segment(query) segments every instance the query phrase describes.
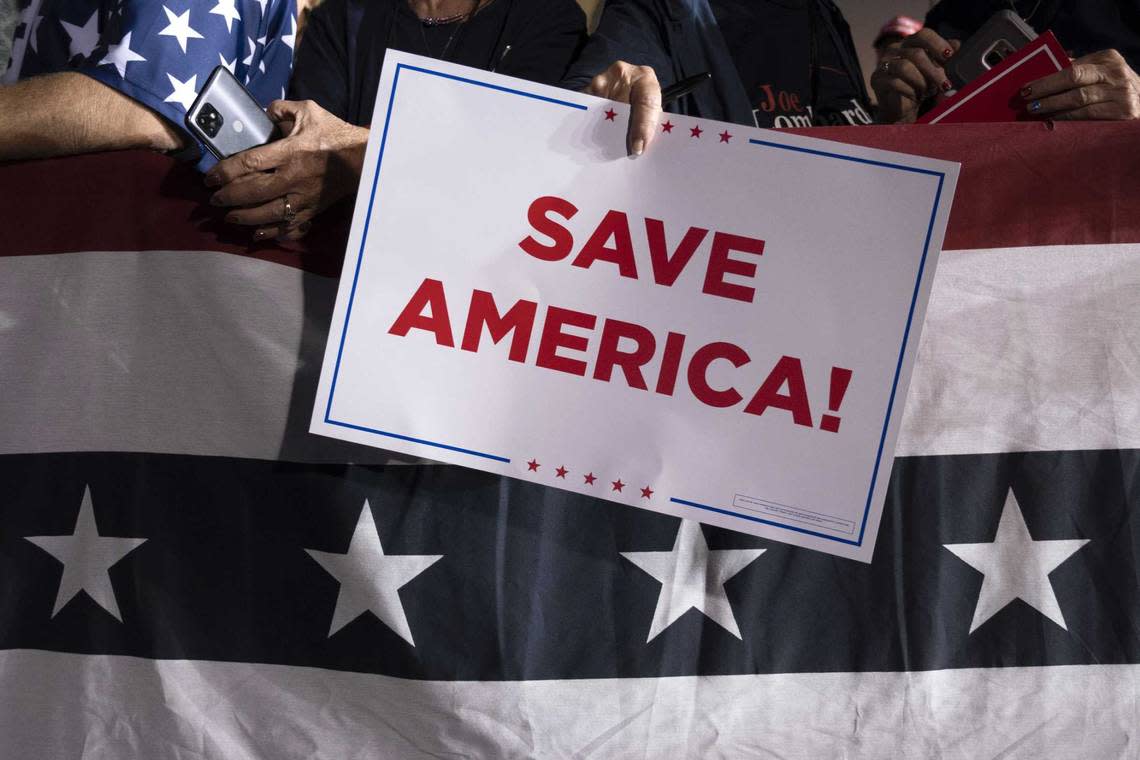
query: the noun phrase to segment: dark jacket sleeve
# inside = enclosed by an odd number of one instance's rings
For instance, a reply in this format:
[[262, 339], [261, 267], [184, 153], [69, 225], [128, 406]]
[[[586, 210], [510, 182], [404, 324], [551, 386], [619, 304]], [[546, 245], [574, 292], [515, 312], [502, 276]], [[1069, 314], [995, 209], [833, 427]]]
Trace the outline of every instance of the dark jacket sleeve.
[[955, 39], [964, 40], [980, 27], [994, 10], [993, 6], [987, 2], [957, 2], [951, 0], [940, 2], [931, 9], [926, 16], [925, 25], [946, 39]]
[[295, 100], [313, 100], [326, 110], [343, 120], [349, 121], [349, 105], [350, 99], [346, 40], [347, 32], [347, 0], [327, 0], [312, 10], [295, 56], [293, 72], [289, 87], [289, 98]]
[[496, 51], [499, 60], [490, 62], [488, 68], [501, 73], [544, 84], [558, 85], [587, 39], [585, 14], [575, 0], [514, 0], [515, 7], [524, 7], [527, 11], [511, 21], [506, 37]]
[[568, 89], [583, 90], [592, 78], [603, 71], [612, 63], [619, 60], [638, 65], [647, 65], [653, 68], [663, 87], [674, 81], [674, 69], [663, 32], [660, 12], [651, 0], [607, 0], [598, 27], [587, 43], [581, 54], [571, 67], [562, 83]]

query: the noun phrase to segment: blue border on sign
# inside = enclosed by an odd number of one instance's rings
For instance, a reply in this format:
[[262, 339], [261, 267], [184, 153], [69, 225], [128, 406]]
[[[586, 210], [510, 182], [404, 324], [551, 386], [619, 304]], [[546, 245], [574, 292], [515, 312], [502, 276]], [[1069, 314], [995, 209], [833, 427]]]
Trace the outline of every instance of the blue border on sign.
[[937, 177], [938, 183], [909, 308], [879, 444], [876, 453], [858, 539], [851, 540], [713, 506], [678, 498], [670, 498], [671, 502], [703, 510], [735, 517], [753, 522], [781, 528], [799, 533], [854, 546], [862, 546], [878, 475], [891, 414], [896, 397], [901, 368], [909, 338], [933, 231], [945, 179], [945, 173], [881, 161], [854, 157], [841, 154], [750, 138], [750, 144], [858, 163], [878, 167]]
[[[872, 470], [868, 494], [857, 540], [846, 539], [722, 508], [675, 497], [670, 498], [671, 502], [849, 545], [862, 546], [891, 415], [896, 398], [899, 378], [909, 338], [946, 173], [757, 139], [749, 139], [750, 144], [936, 177], [938, 182], [893, 380], [883, 427]], [[504, 463], [510, 463], [510, 458], [441, 442], [428, 440], [331, 419], [331, 410], [340, 368], [374, 204], [401, 71], [408, 70], [579, 110], [587, 110], [586, 106], [575, 103], [412, 65], [400, 63], [396, 67], [389, 99], [361, 242], [354, 268], [353, 279], [324, 418], [324, 423], [390, 438], [416, 443]]]
[[446, 443], [419, 438], [331, 419], [331, 410], [361, 267], [364, 248], [367, 238], [384, 154], [401, 71], [408, 70], [532, 99], [586, 111], [586, 106], [442, 72], [401, 63], [396, 66], [386, 114], [379, 152], [360, 247], [355, 264], [351, 289], [337, 354], [324, 420], [327, 424], [470, 455], [481, 458], [507, 463], [512, 460], [506, 457]]

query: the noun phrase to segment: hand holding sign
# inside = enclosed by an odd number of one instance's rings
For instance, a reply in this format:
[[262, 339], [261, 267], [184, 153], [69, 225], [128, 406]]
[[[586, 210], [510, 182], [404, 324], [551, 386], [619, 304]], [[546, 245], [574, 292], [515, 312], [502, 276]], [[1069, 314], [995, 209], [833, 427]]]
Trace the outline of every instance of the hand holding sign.
[[662, 93], [656, 74], [651, 66], [640, 66], [617, 60], [591, 81], [586, 91], [591, 95], [631, 104], [631, 108], [626, 143], [630, 155], [637, 156], [642, 154], [654, 139], [662, 111]]

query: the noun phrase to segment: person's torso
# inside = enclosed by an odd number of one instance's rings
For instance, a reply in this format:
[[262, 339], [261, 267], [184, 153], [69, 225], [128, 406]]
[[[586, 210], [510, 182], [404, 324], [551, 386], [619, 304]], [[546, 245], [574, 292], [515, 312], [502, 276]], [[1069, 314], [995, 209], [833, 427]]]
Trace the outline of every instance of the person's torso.
[[496, 56], [502, 57], [502, 38], [510, 8], [510, 0], [494, 0], [464, 22], [425, 24], [402, 2], [368, 2], [358, 6], [361, 10], [361, 33], [348, 35], [359, 47], [349, 55], [350, 80], [357, 80], [349, 87], [354, 99], [350, 107], [350, 122], [367, 124], [371, 118], [385, 51], [390, 48], [484, 69], [495, 68]]
[[832, 30], [815, 0], [709, 0], [720, 30], [735, 64], [752, 107], [755, 126], [781, 128], [820, 125], [856, 125], [870, 123], [871, 117], [861, 102], [862, 94], [847, 67]]

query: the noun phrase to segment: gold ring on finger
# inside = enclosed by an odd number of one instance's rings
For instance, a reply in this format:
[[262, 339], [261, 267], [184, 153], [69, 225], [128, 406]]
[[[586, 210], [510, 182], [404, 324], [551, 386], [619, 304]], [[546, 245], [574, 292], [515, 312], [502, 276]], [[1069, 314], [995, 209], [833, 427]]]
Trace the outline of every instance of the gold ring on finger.
[[282, 196], [283, 206], [283, 221], [287, 224], [292, 224], [297, 214], [296, 210], [292, 206], [286, 195]]

